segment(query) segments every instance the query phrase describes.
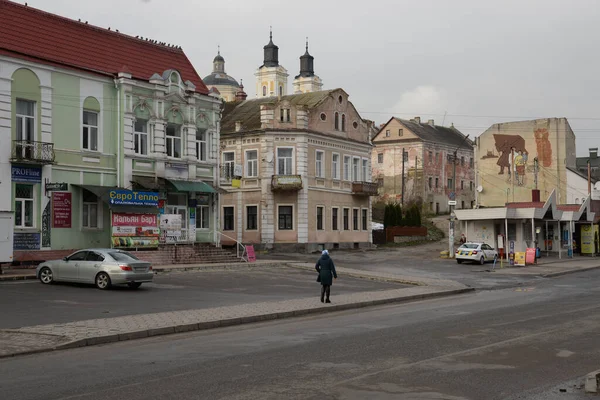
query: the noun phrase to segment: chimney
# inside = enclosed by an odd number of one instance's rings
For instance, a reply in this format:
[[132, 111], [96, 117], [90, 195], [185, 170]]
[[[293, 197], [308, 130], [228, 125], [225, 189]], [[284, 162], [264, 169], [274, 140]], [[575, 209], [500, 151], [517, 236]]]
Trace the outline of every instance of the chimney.
[[242, 130], [242, 122], [240, 121], [236, 121], [235, 124], [235, 132], [238, 132]]
[[431, 127], [435, 126], [434, 123], [434, 119], [429, 119], [428, 121], [428, 125], [433, 126]]
[[532, 202], [540, 202], [540, 190], [538, 189], [532, 189]]
[[598, 156], [598, 148], [589, 148], [590, 159], [596, 159]]
[[420, 124], [421, 122], [421, 121], [420, 117], [414, 117], [413, 121], [416, 123]]

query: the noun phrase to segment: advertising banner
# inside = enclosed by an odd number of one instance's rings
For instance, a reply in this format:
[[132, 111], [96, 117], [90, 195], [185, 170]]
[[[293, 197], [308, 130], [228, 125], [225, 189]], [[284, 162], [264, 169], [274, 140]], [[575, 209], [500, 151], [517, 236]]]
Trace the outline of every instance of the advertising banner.
[[143, 206], [149, 206], [158, 207], [159, 199], [159, 194], [154, 192], [141, 192], [126, 190], [111, 190], [109, 193], [109, 201], [111, 205]]
[[72, 214], [72, 194], [69, 192], [52, 192], [52, 228], [71, 228]]
[[160, 227], [162, 234], [162, 240], [167, 243], [176, 243], [182, 239], [182, 216], [178, 214], [161, 214], [160, 217]]
[[158, 227], [158, 219], [156, 215], [151, 214], [113, 213], [111, 223], [112, 235], [112, 243], [114, 248], [151, 248], [158, 247], [159, 242], [160, 230]]
[[581, 235], [580, 239], [581, 243], [581, 254], [593, 254], [595, 250], [595, 238], [598, 234], [598, 226], [596, 225], [592, 226], [587, 224], [581, 226]]

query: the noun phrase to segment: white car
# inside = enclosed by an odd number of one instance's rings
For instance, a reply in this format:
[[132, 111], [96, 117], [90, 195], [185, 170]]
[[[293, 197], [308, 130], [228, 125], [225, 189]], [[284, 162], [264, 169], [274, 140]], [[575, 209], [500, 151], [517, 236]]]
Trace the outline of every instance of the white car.
[[484, 264], [486, 262], [492, 262], [498, 258], [498, 252], [486, 243], [465, 243], [458, 248], [455, 253], [455, 258], [459, 264], [464, 261], [468, 261], [475, 262], [480, 264]]

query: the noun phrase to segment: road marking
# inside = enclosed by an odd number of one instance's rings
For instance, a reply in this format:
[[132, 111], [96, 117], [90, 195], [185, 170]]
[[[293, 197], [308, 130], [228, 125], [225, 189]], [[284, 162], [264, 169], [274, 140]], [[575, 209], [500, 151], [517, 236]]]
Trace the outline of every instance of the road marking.
[[535, 287], [530, 287], [528, 288], [521, 288], [515, 289], [515, 292], [527, 292], [535, 290]]

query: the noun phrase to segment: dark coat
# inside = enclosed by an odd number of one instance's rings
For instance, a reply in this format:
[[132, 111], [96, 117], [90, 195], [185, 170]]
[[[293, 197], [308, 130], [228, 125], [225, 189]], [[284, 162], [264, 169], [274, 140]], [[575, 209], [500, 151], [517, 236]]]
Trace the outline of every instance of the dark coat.
[[337, 274], [335, 268], [334, 263], [330, 256], [326, 254], [327, 255], [322, 255], [315, 265], [315, 269], [319, 272], [320, 280], [321, 285], [332, 285], [332, 281], [334, 277], [337, 278]]

